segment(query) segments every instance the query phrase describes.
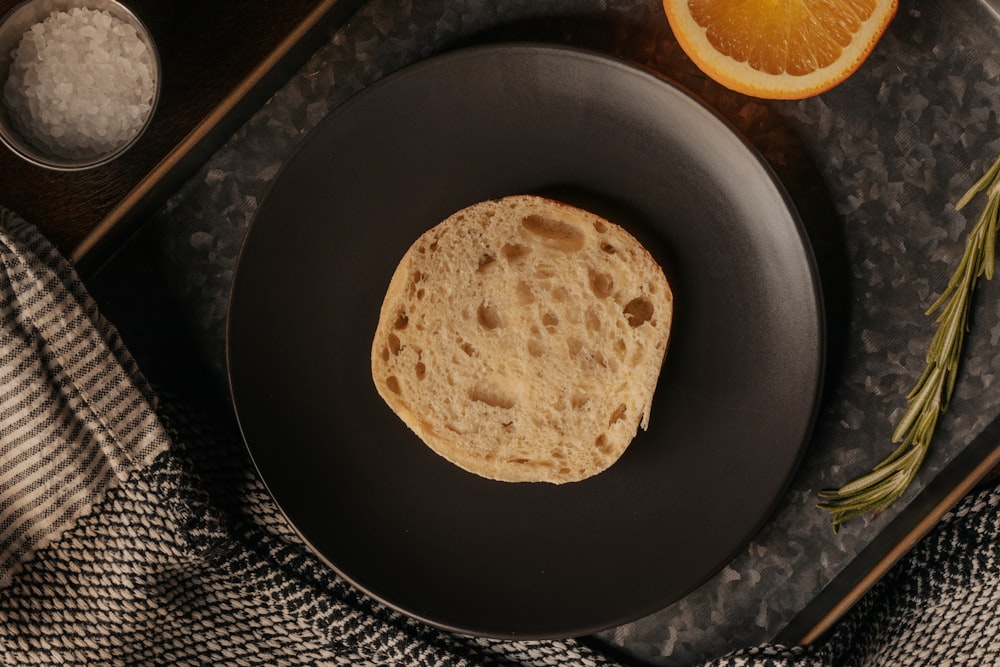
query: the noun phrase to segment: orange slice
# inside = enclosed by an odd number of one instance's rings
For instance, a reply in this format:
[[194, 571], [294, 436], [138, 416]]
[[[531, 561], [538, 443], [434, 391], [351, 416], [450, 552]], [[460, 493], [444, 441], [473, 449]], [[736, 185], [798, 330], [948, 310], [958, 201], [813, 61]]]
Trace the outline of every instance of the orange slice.
[[716, 81], [733, 90], [757, 97], [773, 99], [801, 99], [829, 90], [856, 71], [872, 51], [896, 12], [898, 0], [662, 0], [668, 21], [681, 47], [700, 69]]

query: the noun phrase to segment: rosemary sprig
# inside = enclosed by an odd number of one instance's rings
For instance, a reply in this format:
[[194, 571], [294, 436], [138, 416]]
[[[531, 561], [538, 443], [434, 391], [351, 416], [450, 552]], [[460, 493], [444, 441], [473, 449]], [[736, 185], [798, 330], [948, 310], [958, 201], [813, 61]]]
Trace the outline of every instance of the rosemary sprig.
[[927, 353], [925, 370], [907, 397], [909, 406], [897, 425], [891, 437], [897, 448], [870, 472], [834, 490], [823, 490], [819, 495], [825, 501], [818, 505], [831, 513], [835, 532], [845, 522], [871, 511], [878, 512], [888, 507], [902, 496], [916, 475], [927, 453], [940, 415], [946, 410], [956, 383], [959, 364], [966, 333], [969, 329], [970, 306], [979, 278], [991, 279], [994, 272], [998, 223], [1000, 219], [1000, 157], [984, 175], [956, 204], [957, 211], [963, 208], [979, 193], [986, 190], [987, 201], [976, 224], [970, 232], [963, 255], [945, 290], [926, 311], [927, 316], [938, 312], [936, 320], [938, 327]]

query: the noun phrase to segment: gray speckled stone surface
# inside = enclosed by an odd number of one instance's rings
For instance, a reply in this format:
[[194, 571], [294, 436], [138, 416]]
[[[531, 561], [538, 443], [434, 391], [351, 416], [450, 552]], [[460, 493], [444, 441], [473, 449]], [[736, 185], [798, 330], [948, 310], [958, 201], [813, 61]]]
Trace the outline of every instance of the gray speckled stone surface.
[[857, 75], [828, 93], [801, 102], [763, 102], [726, 91], [700, 74], [677, 48], [658, 2], [647, 0], [498, 0], [487, 7], [477, 0], [372, 0], [210, 159], [91, 282], [91, 288], [155, 382], [215, 409], [226, 412], [225, 321], [228, 293], [242, 240], [256, 209], [286, 159], [329, 111], [381, 76], [440, 51], [471, 43], [507, 39], [536, 39], [596, 48], [660, 70], [710, 103], [760, 150], [788, 189], [814, 239], [828, 297], [831, 345], [829, 385], [805, 460], [784, 501], [750, 545], [713, 579], [668, 609], [603, 634], [601, 638], [654, 665], [681, 665], [772, 638], [959, 452], [1000, 412], [1000, 393], [993, 387], [1000, 372], [1000, 286], [987, 282], [980, 288], [960, 382], [932, 451], [912, 491], [889, 512], [849, 524], [838, 535], [831, 532], [827, 515], [814, 508], [817, 490], [841, 484], [887, 454], [894, 421], [905, 407], [902, 399], [921, 372], [934, 325], [921, 314], [946, 281], [964, 245], [964, 233], [977, 208], [957, 213], [952, 205], [1000, 152], [1000, 19], [993, 4], [971, 0], [904, 0], [888, 33]]

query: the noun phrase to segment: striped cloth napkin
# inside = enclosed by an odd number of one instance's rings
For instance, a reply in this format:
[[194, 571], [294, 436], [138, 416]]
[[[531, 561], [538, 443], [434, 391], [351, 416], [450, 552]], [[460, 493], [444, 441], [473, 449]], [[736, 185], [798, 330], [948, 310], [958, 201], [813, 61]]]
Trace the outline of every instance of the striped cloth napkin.
[[[634, 663], [596, 640], [506, 641], [455, 635], [428, 627], [361, 595], [315, 558], [287, 524], [255, 474], [233, 424], [198, 417], [167, 396], [156, 397], [112, 325], [103, 318], [73, 269], [37, 230], [17, 215], [0, 209], [0, 665], [78, 664], [95, 665], [244, 665], [595, 666]], [[713, 667], [741, 666], [1000, 664], [1000, 492], [994, 487], [966, 500], [823, 641], [807, 649], [758, 646], [710, 661]], [[648, 655], [649, 664], [672, 665], [668, 656]]]

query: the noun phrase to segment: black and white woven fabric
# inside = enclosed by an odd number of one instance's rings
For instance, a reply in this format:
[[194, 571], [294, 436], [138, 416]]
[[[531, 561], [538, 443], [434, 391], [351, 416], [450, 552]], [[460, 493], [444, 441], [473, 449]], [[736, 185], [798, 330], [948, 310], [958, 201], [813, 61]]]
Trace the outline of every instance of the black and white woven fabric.
[[[70, 266], [32, 226], [0, 208], [0, 547], [0, 664], [173, 665], [568, 665], [591, 666], [621, 664], [589, 641], [499, 641], [452, 635], [413, 621], [356, 592], [313, 557], [288, 526], [250, 466], [232, 424], [215, 424], [195, 417], [149, 387], [113, 327], [101, 314]], [[756, 647], [714, 660], [713, 666], [1000, 664], [1000, 492], [992, 489], [966, 500], [821, 643], [807, 649]]]

